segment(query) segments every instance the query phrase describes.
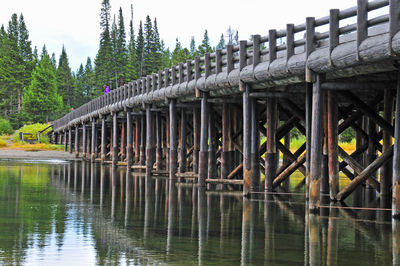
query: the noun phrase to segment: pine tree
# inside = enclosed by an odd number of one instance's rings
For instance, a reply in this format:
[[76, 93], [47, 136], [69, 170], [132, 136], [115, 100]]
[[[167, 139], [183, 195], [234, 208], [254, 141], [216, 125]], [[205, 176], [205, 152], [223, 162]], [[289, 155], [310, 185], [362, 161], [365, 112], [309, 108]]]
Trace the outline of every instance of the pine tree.
[[99, 50], [96, 56], [95, 63], [95, 70], [96, 86], [97, 94], [101, 94], [104, 84], [110, 84], [110, 79], [113, 75], [112, 70], [112, 46], [110, 34], [110, 12], [111, 8], [109, 0], [103, 0], [101, 10], [101, 16], [100, 26], [102, 30], [100, 37], [100, 43]]
[[194, 36], [191, 37], [190, 48], [190, 52], [192, 56], [192, 59], [194, 59], [194, 58], [197, 54], [196, 46], [195, 41], [195, 40]]
[[[57, 63], [55, 55], [55, 54], [53, 51], [51, 58], [52, 65], [54, 66], [54, 69], [57, 69]], [[64, 47], [63, 48], [64, 50]]]
[[224, 49], [225, 47], [225, 43], [224, 34], [221, 34], [221, 37], [219, 42], [217, 46], [216, 45], [216, 49]]
[[59, 113], [63, 111], [63, 106], [62, 97], [57, 92], [57, 86], [56, 73], [54, 72], [51, 60], [47, 52], [42, 55], [42, 59], [33, 71], [30, 85], [24, 91], [22, 105], [23, 110], [30, 121], [35, 122], [48, 122], [48, 121], [56, 118]]
[[117, 36], [117, 45], [116, 50], [117, 54], [116, 58], [117, 66], [117, 75], [119, 86], [123, 85], [125, 82], [125, 78], [124, 71], [126, 67], [128, 54], [127, 56], [126, 40], [126, 36], [122, 8], [120, 8], [119, 11], [118, 23]]
[[118, 86], [118, 73], [117, 75], [118, 69], [118, 65], [117, 61], [118, 53], [118, 44], [117, 35], [118, 35], [116, 22], [115, 15], [114, 17], [111, 29], [111, 34], [112, 54], [112, 77], [110, 77], [111, 83], [111, 88], [117, 88]]
[[59, 94], [63, 97], [64, 105], [75, 107], [76, 107], [75, 103], [74, 102], [75, 97], [74, 96], [74, 83], [73, 78], [71, 74], [71, 70], [69, 66], [69, 62], [67, 54], [65, 49], [64, 46], [63, 46], [59, 61], [58, 67], [56, 73], [57, 82], [58, 86], [58, 90]]
[[188, 49], [186, 48], [182, 48], [181, 43], [176, 38], [176, 45], [174, 50], [172, 53], [171, 58], [171, 62], [172, 66], [178, 65], [179, 63], [183, 63], [187, 61], [187, 60], [191, 58], [191, 55]]
[[211, 46], [210, 47], [209, 35], [208, 37], [208, 32], [206, 29], [205, 31], [201, 45], [198, 47], [199, 55], [202, 56], [206, 53], [211, 53], [213, 50]]
[[144, 38], [142, 25], [142, 21], [140, 21], [138, 33], [137, 43], [136, 46], [137, 64], [137, 68], [138, 76], [141, 77], [143, 76], [143, 67], [144, 55], [143, 57], [144, 51]]
[[146, 17], [146, 21], [144, 25], [144, 31], [145, 29], [144, 36], [144, 43], [143, 58], [144, 70], [143, 75], [148, 75], [152, 73], [154, 68], [154, 64], [153, 51], [154, 50], [153, 46], [154, 46], [153, 42], [154, 38], [153, 35], [154, 35], [152, 23], [150, 18], [148, 14]]
[[129, 36], [128, 51], [127, 62], [125, 71], [125, 75], [126, 79], [130, 81], [138, 78], [137, 69], [137, 62], [136, 47], [134, 31], [133, 26], [133, 5], [131, 5], [131, 18], [129, 26]]
[[153, 34], [152, 51], [153, 63], [153, 67], [152, 72], [158, 72], [156, 71], [161, 70], [165, 67], [162, 64], [162, 49], [159, 32], [158, 29], [157, 20], [155, 17], [153, 24]]

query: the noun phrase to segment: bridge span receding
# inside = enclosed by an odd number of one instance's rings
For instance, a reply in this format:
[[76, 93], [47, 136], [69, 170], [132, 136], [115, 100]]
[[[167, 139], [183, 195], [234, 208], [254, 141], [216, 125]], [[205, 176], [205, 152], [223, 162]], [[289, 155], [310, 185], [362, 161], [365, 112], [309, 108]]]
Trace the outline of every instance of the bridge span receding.
[[[356, 7], [343, 10], [332, 9], [328, 16], [316, 19], [310, 16], [300, 25], [287, 24], [285, 30], [269, 30], [267, 35], [254, 35], [251, 41], [244, 40], [237, 46], [229, 45], [225, 48], [130, 82], [81, 106], [53, 123], [53, 141], [65, 144], [65, 150], [74, 151], [84, 159], [90, 156], [92, 161], [110, 162], [114, 165], [126, 165], [130, 169], [145, 169], [148, 176], [157, 173], [168, 173], [170, 178], [195, 178], [202, 187], [211, 184], [242, 186], [244, 196], [252, 196], [261, 190], [261, 175], [265, 174], [264, 191], [269, 192], [279, 187], [289, 188], [291, 174], [298, 169], [304, 176], [305, 190], [310, 211], [318, 211], [323, 195], [328, 195], [332, 201], [344, 201], [351, 193], [355, 201], [372, 200], [379, 195], [382, 208], [392, 207], [392, 217], [400, 217], [400, 83], [398, 70], [400, 50], [400, 0], [381, 0], [373, 1], [359, 0]], [[350, 155], [338, 145], [340, 134], [349, 127], [356, 131], [356, 150]], [[291, 131], [295, 127], [307, 140], [293, 153], [290, 148]], [[344, 187], [339, 187], [339, 172], [352, 180]], [[279, 153], [283, 153], [283, 161], [279, 160]], [[261, 135], [265, 136], [265, 142], [260, 140]]]

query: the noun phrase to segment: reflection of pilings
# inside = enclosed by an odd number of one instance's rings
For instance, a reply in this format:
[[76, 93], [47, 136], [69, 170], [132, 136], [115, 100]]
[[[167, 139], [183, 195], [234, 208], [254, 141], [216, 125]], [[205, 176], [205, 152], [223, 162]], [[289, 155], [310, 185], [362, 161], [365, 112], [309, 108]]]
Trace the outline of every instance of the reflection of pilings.
[[131, 188], [132, 179], [131, 170], [129, 169], [128, 168], [126, 172], [125, 183], [125, 196], [126, 194], [125, 201], [125, 218], [124, 227], [127, 228], [129, 219], [130, 208], [132, 195], [132, 186]]
[[265, 237], [264, 235], [265, 241], [264, 239], [265, 243], [264, 251], [265, 261], [270, 262], [272, 263], [275, 259], [275, 225], [274, 221], [276, 213], [275, 208], [276, 206], [274, 202], [272, 201], [273, 199], [272, 195], [268, 194], [265, 194], [264, 209], [264, 223]]
[[168, 203], [168, 215], [167, 236], [167, 244], [166, 251], [168, 255], [171, 251], [171, 246], [173, 242], [173, 238], [175, 233], [176, 219], [176, 201], [177, 193], [175, 183], [176, 185], [176, 181], [175, 179], [171, 179], [169, 180]]
[[96, 164], [95, 163], [91, 163], [91, 167], [90, 182], [90, 202], [93, 203], [93, 199], [96, 183], [96, 179], [95, 181], [96, 175], [95, 171], [97, 170]]
[[84, 196], [85, 184], [86, 176], [86, 172], [87, 166], [85, 161], [82, 161], [81, 170], [81, 198], [82, 200]]
[[400, 221], [396, 219], [393, 219], [392, 222], [392, 249], [393, 265], [397, 265], [396, 266], [400, 265]]
[[198, 249], [198, 264], [202, 266], [205, 253], [206, 235], [207, 235], [206, 228], [207, 210], [205, 188], [200, 186], [199, 185], [198, 192], [198, 198], [197, 202], [198, 210], [198, 242], [199, 240]]
[[[337, 265], [338, 263], [338, 237], [339, 233], [338, 226], [338, 222], [337, 218], [338, 214], [338, 209], [334, 208], [330, 210], [328, 224], [328, 231], [327, 248], [326, 265]], [[333, 206], [333, 203], [330, 205]]]
[[250, 238], [249, 233], [251, 210], [251, 204], [249, 199], [245, 198], [243, 200], [243, 206], [242, 223], [242, 227], [241, 248], [241, 265], [245, 265], [249, 264], [250, 260], [249, 255], [249, 246]]
[[198, 194], [197, 196], [198, 189], [194, 187], [192, 187], [192, 215], [191, 232], [191, 237], [192, 239], [196, 237], [195, 234], [194, 236], [196, 226], [197, 218], [197, 208], [198, 204], [197, 202]]
[[116, 166], [113, 166], [111, 169], [111, 206], [111, 221], [114, 221], [115, 217], [115, 210], [116, 192], [116, 186], [117, 170]]
[[78, 172], [78, 164], [76, 160], [74, 163], [74, 191], [75, 193], [77, 188]]
[[309, 216], [309, 265], [321, 265], [322, 260], [321, 255], [321, 245], [320, 228], [320, 224], [318, 215], [310, 213]]
[[103, 204], [104, 190], [105, 174], [105, 167], [102, 163], [100, 170], [100, 200], [99, 198], [100, 202], [100, 211], [102, 210]]
[[144, 221], [144, 241], [146, 242], [148, 237], [148, 233], [150, 228], [151, 216], [153, 213], [152, 207], [154, 206], [153, 203], [153, 197], [154, 187], [153, 185], [154, 181], [151, 177], [146, 174], [145, 181], [145, 200]]

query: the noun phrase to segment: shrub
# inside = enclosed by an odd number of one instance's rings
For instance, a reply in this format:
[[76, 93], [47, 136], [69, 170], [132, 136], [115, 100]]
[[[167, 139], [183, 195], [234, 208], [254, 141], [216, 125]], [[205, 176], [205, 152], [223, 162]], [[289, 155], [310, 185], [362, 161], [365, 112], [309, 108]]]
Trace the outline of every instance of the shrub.
[[13, 130], [11, 124], [8, 120], [1, 118], [0, 119], [0, 135], [9, 135], [13, 133]]
[[[35, 123], [37, 124], [27, 125], [26, 125], [21, 128], [17, 130], [13, 138], [14, 142], [19, 142], [19, 133], [21, 132], [26, 133], [30, 133], [33, 135], [31, 136], [25, 136], [26, 139], [35, 139], [36, 141], [37, 136], [37, 132], [38, 132], [48, 127], [48, 124], [47, 124]], [[51, 129], [52, 128], [48, 128], [46, 131], [42, 132], [40, 138], [40, 142], [45, 143], [49, 143], [49, 140], [47, 135], [46, 135]]]
[[354, 137], [355, 139], [355, 133], [353, 129], [353, 128], [350, 127], [345, 130], [344, 130], [342, 134], [340, 134], [340, 138], [339, 136], [341, 142], [351, 143], [349, 142], [351, 142]]
[[2, 139], [0, 139], [0, 148], [7, 147], [8, 146], [6, 141]]

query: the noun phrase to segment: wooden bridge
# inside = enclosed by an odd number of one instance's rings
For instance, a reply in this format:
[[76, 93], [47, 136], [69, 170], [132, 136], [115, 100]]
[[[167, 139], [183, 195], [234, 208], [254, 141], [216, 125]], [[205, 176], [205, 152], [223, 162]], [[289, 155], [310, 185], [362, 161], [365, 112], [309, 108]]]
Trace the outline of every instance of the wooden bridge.
[[[330, 195], [331, 200], [342, 201], [352, 193], [354, 198], [371, 197], [379, 193], [382, 208], [392, 199], [392, 213], [395, 218], [400, 216], [400, 85], [398, 63], [400, 52], [400, 0], [380, 0], [374, 1], [358, 0], [356, 7], [343, 10], [332, 9], [328, 16], [316, 19], [309, 16], [302, 25], [288, 24], [285, 30], [269, 30], [267, 36], [254, 35], [251, 41], [244, 40], [237, 46], [228, 45], [225, 49], [200, 57], [131, 82], [91, 101], [53, 123], [53, 142], [64, 143], [66, 150], [75, 151], [77, 158], [82, 151], [82, 158], [135, 168], [145, 168], [147, 176], [165, 172], [172, 178], [196, 178], [200, 187], [210, 184], [243, 184], [243, 195], [250, 196], [262, 190], [272, 191], [280, 185], [287, 186], [291, 174], [298, 169], [305, 177], [306, 191], [310, 211], [318, 211], [323, 194]], [[356, 133], [356, 151], [349, 155], [338, 146], [339, 135], [350, 126]], [[296, 127], [305, 137], [306, 141], [294, 154], [290, 150], [290, 131]], [[340, 191], [339, 187], [339, 171], [352, 181]], [[260, 188], [261, 172], [265, 175], [265, 189]], [[266, 141], [261, 144], [260, 135], [265, 135]], [[283, 153], [283, 163], [279, 159], [279, 152]]]

